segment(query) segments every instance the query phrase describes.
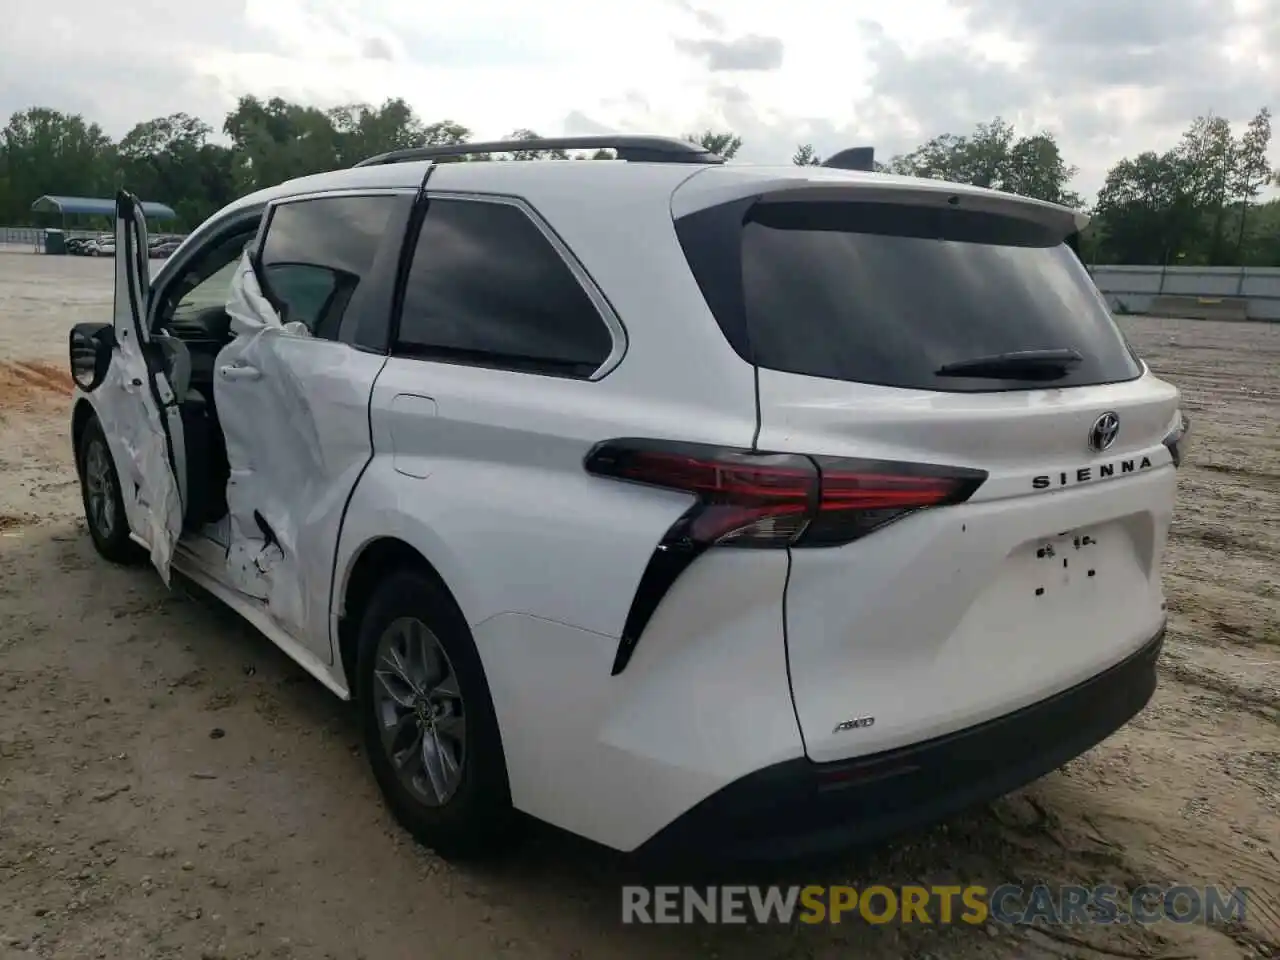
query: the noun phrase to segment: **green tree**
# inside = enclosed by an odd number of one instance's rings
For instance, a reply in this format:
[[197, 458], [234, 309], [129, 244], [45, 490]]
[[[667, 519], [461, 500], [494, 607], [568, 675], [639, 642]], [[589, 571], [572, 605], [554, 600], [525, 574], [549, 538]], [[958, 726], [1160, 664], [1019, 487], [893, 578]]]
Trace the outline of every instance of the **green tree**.
[[684, 140], [700, 145], [705, 149], [727, 160], [733, 158], [742, 146], [742, 138], [730, 132], [724, 131], [718, 132], [709, 129], [700, 134], [687, 134]]
[[1224, 118], [1210, 115], [1195, 118], [1176, 149], [1184, 161], [1184, 172], [1189, 181], [1193, 200], [1207, 222], [1207, 246], [1201, 254], [1205, 263], [1221, 262], [1224, 244], [1224, 229], [1232, 179], [1236, 164], [1236, 147], [1229, 122]]
[[1210, 115], [1195, 118], [1173, 148], [1163, 153], [1149, 152], [1119, 161], [1109, 172], [1095, 209], [1098, 226], [1100, 258], [1114, 262], [1166, 263], [1176, 256], [1188, 264], [1224, 265], [1266, 262], [1268, 245], [1249, 230], [1250, 208], [1273, 175], [1266, 156], [1271, 140], [1270, 111], [1263, 107], [1237, 139], [1227, 119]]
[[245, 193], [291, 179], [339, 167], [342, 139], [328, 113], [312, 107], [305, 107], [274, 97], [264, 103], [254, 96], [244, 96], [227, 116], [222, 130], [232, 141], [234, 154], [233, 171], [237, 191]]
[[178, 212], [179, 227], [193, 227], [235, 197], [230, 150], [207, 142], [213, 128], [184, 112], [139, 123], [121, 141], [117, 148], [119, 161], [118, 179], [141, 197], [168, 203]]
[[97, 124], [85, 121], [83, 117], [44, 107], [34, 107], [13, 114], [1, 133], [0, 174], [5, 184], [4, 218], [9, 222], [29, 222], [31, 205], [40, 195], [50, 194], [100, 196], [109, 194], [114, 187], [116, 167], [115, 146]]
[[[511, 155], [511, 160], [526, 161], [542, 159], [552, 159], [561, 160], [568, 159], [569, 155], [563, 150], [559, 149], [547, 150], [530, 149], [513, 151]], [[522, 128], [511, 133], [506, 139], [531, 141], [542, 139], [540, 135], [534, 131]]]
[[792, 164], [799, 166], [804, 166], [811, 165], [816, 166], [821, 165], [822, 161], [816, 152], [812, 144], [806, 143], [798, 146], [798, 147], [792, 158]]
[[1280, 266], [1280, 200], [1273, 200], [1266, 203], [1256, 205], [1249, 209], [1247, 221], [1247, 229], [1243, 231], [1242, 246], [1240, 260], [1242, 264], [1262, 266]]
[[459, 144], [470, 140], [471, 132], [467, 127], [447, 119], [426, 126], [402, 98], [387, 99], [379, 108], [362, 103], [339, 106], [326, 112], [335, 134], [334, 141], [338, 164], [347, 167], [375, 155], [408, 148]]
[[908, 154], [897, 156], [878, 168], [886, 172], [904, 175], [940, 179], [1005, 191], [1078, 208], [1084, 201], [1068, 187], [1078, 169], [1065, 163], [1055, 137], [1047, 132], [1020, 138], [1011, 124], [997, 117], [993, 122], [978, 125], [974, 132], [967, 135], [945, 134], [935, 137]]
[[1185, 153], [1177, 149], [1160, 154], [1148, 150], [1135, 158], [1122, 160], [1111, 168], [1099, 193], [1094, 210], [1098, 235], [1098, 260], [1138, 264], [1164, 264], [1178, 253], [1200, 248], [1204, 229], [1198, 186], [1200, 177]]
[[1234, 254], [1235, 263], [1246, 263], [1244, 248], [1250, 209], [1264, 187], [1273, 180], [1273, 172], [1267, 159], [1272, 135], [1270, 110], [1264, 106], [1252, 119], [1236, 145], [1235, 164], [1229, 185], [1232, 200], [1238, 204], [1238, 225]]

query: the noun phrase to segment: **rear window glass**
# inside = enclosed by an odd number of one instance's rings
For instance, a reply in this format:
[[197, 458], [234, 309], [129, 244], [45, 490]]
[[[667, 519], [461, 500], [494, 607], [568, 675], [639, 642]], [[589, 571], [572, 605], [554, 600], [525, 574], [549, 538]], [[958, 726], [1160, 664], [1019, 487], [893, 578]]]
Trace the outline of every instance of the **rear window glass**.
[[[739, 352], [762, 367], [811, 376], [899, 387], [946, 391], [984, 391], [1085, 385], [1132, 379], [1142, 373], [1085, 269], [1061, 236], [1030, 222], [962, 209], [854, 202], [765, 202], [746, 209], [727, 207], [696, 213], [678, 225], [685, 251], [709, 305]], [[1084, 360], [1054, 380], [938, 376], [942, 366], [1003, 353], [1063, 349], [1075, 350]]]

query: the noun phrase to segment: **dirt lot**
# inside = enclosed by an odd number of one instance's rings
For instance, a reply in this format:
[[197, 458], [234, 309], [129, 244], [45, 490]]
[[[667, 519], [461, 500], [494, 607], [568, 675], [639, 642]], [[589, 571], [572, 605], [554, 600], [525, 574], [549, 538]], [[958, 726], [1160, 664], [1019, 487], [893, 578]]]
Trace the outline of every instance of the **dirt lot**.
[[414, 845], [389, 821], [366, 771], [352, 714], [264, 640], [223, 612], [165, 589], [152, 572], [116, 569], [97, 559], [84, 532], [67, 439], [65, 336], [71, 322], [108, 316], [110, 263], [3, 252], [0, 268], [0, 956], [159, 958], [166, 957], [432, 958], [437, 957], [995, 957], [1236, 957], [1280, 955], [1280, 339], [1280, 327], [1124, 318], [1122, 323], [1155, 369], [1184, 389], [1195, 430], [1167, 572], [1172, 620], [1160, 691], [1145, 713], [1104, 745], [1014, 797], [886, 849], [815, 870], [786, 869], [776, 879], [809, 883], [1181, 883], [1253, 887], [1249, 921], [1242, 927], [1074, 928], [1051, 937], [1026, 929], [841, 926], [777, 928], [622, 927], [619, 887], [632, 873], [626, 863], [548, 831], [538, 831], [523, 854], [504, 867], [455, 869]]

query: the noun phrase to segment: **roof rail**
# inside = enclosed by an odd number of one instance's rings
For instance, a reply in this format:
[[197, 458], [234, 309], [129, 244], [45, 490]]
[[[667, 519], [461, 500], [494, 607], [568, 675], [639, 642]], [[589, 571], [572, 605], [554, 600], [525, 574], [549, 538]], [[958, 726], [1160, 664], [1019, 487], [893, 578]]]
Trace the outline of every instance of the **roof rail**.
[[462, 143], [402, 149], [370, 157], [354, 165], [359, 167], [479, 154], [528, 151], [613, 149], [618, 160], [637, 162], [723, 164], [723, 158], [694, 143], [669, 137], [630, 135], [594, 135], [588, 136], [520, 139], [473, 143]]
[[825, 167], [847, 170], [868, 171], [875, 171], [874, 147], [855, 147], [838, 152], [820, 164]]

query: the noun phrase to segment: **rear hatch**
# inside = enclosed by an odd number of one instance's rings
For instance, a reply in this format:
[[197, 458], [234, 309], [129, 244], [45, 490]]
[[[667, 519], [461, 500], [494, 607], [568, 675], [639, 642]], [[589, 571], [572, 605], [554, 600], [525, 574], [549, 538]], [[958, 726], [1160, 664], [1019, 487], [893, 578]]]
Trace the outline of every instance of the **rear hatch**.
[[817, 761], [859, 756], [952, 732], [1039, 701], [1117, 663], [1157, 634], [1165, 613], [1158, 570], [1175, 493], [1171, 431], [1181, 420], [1176, 389], [1152, 376], [1129, 347], [1068, 240], [1082, 224], [1070, 211], [1003, 195], [856, 175], [778, 181], [735, 197], [729, 183], [713, 190], [709, 170], [675, 206], [677, 233], [709, 305], [734, 348], [758, 368], [759, 450], [811, 454], [824, 474], [819, 520], [793, 547], [784, 621], [793, 696], [808, 754]]

